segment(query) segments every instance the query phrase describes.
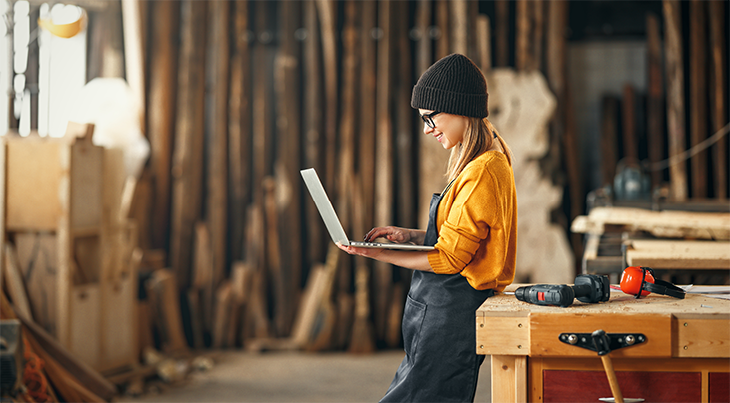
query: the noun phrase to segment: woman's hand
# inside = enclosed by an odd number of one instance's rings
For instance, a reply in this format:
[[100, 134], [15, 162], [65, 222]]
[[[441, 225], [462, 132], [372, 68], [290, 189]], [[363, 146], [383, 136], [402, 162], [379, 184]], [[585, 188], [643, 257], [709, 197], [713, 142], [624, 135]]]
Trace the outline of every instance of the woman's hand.
[[433, 272], [428, 261], [427, 252], [423, 251], [400, 251], [377, 248], [366, 248], [349, 246], [345, 246], [340, 243], [335, 243], [340, 249], [352, 255], [357, 255], [374, 259], [401, 267], [417, 270]]
[[381, 237], [395, 243], [407, 243], [422, 244], [426, 232], [393, 226], [387, 226], [385, 227], [376, 227], [372, 229], [365, 235], [364, 240], [368, 242], [372, 242], [376, 239]]
[[352, 255], [357, 255], [376, 259], [384, 250], [379, 248], [367, 248], [348, 246], [343, 245], [339, 242], [335, 244], [342, 250]]

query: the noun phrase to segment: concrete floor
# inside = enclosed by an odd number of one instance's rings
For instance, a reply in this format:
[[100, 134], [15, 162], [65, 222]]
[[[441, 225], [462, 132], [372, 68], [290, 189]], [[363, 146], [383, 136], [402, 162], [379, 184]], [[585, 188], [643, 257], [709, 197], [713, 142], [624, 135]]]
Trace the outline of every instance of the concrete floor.
[[[159, 392], [147, 393], [137, 398], [123, 397], [114, 401], [127, 403], [148, 402], [364, 402], [377, 402], [386, 391], [398, 366], [404, 355], [403, 351], [385, 351], [367, 355], [355, 355], [342, 352], [326, 353], [282, 352], [257, 354], [234, 350], [211, 354], [216, 364], [213, 368], [204, 372], [192, 372], [184, 381], [174, 385], [167, 385]], [[475, 402], [491, 402], [490, 365], [488, 356], [481, 369]]]

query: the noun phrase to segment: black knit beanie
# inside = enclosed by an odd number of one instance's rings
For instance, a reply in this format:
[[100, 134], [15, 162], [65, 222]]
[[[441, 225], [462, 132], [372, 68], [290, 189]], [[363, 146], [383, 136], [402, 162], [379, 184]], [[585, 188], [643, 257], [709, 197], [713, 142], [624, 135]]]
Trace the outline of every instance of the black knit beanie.
[[420, 77], [412, 92], [411, 106], [416, 109], [424, 109], [471, 117], [484, 118], [488, 116], [488, 97], [486, 80], [477, 66], [466, 56], [459, 54], [451, 54], [439, 60], [427, 69]]

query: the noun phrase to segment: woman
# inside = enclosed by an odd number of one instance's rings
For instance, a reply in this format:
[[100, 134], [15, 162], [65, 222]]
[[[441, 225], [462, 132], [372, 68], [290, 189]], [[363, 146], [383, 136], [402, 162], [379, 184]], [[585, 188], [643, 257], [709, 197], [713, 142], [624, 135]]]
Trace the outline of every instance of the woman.
[[364, 237], [367, 242], [382, 237], [394, 242], [433, 245], [434, 251], [419, 252], [337, 246], [349, 253], [364, 256], [414, 270], [402, 322], [402, 329], [406, 354], [382, 402], [411, 401], [424, 402], [473, 401], [479, 369], [484, 357], [476, 354], [475, 325], [475, 310], [496, 291], [501, 291], [514, 280], [515, 270], [517, 214], [516, 195], [509, 148], [488, 120], [488, 97], [486, 80], [476, 65], [464, 55], [452, 54], [437, 61], [420, 77], [412, 93], [411, 107], [418, 109], [424, 124], [424, 133], [435, 137], [446, 149], [452, 149], [447, 173], [448, 185], [440, 194], [434, 194], [431, 203], [427, 231], [388, 226], [374, 228]]

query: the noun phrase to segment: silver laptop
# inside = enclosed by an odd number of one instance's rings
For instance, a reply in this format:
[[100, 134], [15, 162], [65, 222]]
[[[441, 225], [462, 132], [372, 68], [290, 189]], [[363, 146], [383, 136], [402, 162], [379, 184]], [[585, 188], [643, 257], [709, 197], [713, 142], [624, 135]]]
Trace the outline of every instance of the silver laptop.
[[431, 246], [427, 246], [410, 244], [384, 243], [364, 242], [353, 241], [349, 240], [330, 201], [320, 180], [314, 168], [308, 168], [300, 171], [306, 185], [328, 230], [333, 242], [339, 242], [344, 245], [349, 246], [373, 248], [380, 248], [406, 250], [414, 250], [427, 251], [435, 249]]

